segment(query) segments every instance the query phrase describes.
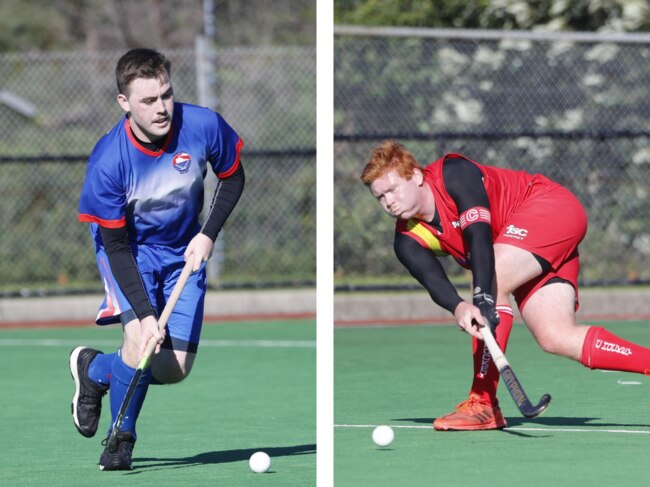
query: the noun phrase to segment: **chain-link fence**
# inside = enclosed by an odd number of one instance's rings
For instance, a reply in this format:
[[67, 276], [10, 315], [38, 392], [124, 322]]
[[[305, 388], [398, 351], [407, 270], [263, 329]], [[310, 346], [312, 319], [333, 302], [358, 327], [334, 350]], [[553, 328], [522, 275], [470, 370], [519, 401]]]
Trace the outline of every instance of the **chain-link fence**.
[[[122, 114], [115, 100], [114, 68], [121, 52], [85, 52], [0, 54], [0, 216], [2, 223], [0, 242], [0, 292], [68, 291], [100, 287], [88, 226], [77, 222], [78, 199], [85, 172], [87, 158], [96, 141], [118, 121]], [[223, 287], [313, 284], [315, 277], [315, 91], [315, 49], [311, 47], [233, 48], [217, 50], [214, 58], [218, 109], [246, 142], [241, 158], [247, 174], [247, 185], [242, 198], [217, 242], [220, 275], [210, 283]], [[200, 103], [198, 90], [200, 73], [194, 49], [164, 51], [172, 62], [172, 80], [177, 101]]]
[[[459, 152], [482, 163], [543, 173], [573, 190], [587, 208], [590, 229], [581, 247], [583, 283], [626, 283], [650, 281], [650, 217], [650, 99], [647, 95], [650, 78], [650, 35], [544, 35], [539, 33], [408, 29], [363, 29], [339, 26], [335, 30], [334, 58], [335, 66], [335, 281], [341, 289], [354, 284], [412, 282], [392, 253], [393, 221], [385, 215], [358, 178], [374, 146], [388, 137], [404, 143], [422, 164], [428, 164], [447, 152]], [[467, 282], [467, 275], [451, 264], [453, 278]]]

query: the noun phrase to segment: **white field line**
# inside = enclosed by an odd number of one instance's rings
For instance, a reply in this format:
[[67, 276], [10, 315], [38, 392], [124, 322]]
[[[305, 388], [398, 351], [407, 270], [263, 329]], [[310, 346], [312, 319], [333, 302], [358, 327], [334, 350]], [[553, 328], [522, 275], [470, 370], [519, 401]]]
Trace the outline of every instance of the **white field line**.
[[[621, 434], [650, 434], [650, 430], [636, 430], [614, 429], [601, 429], [596, 426], [589, 428], [551, 428], [537, 427], [533, 428], [529, 427], [507, 427], [502, 431], [518, 431], [541, 432], [556, 432], [579, 433], [598, 433]], [[374, 428], [380, 425], [360, 424], [335, 424], [334, 428]], [[407, 425], [390, 425], [391, 428], [398, 429], [422, 429], [433, 430], [433, 426]]]
[[[317, 343], [313, 340], [224, 340], [206, 339], [200, 341], [200, 347], [249, 348], [315, 348]], [[9, 339], [0, 339], [0, 346], [15, 347], [23, 346], [32, 347], [67, 347], [76, 346], [84, 342], [92, 345], [119, 346], [120, 340], [96, 339], [32, 339]]]

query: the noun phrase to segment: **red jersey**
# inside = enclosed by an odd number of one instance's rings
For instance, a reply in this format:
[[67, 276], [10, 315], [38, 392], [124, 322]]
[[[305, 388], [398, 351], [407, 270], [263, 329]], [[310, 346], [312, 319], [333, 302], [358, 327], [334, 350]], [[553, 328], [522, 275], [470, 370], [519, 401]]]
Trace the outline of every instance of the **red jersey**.
[[[494, 243], [506, 243], [526, 250], [544, 259], [551, 264], [552, 270], [530, 284], [536, 288], [551, 277], [557, 276], [569, 281], [577, 288], [577, 275], [579, 267], [577, 256], [577, 246], [586, 233], [587, 221], [583, 207], [574, 195], [564, 187], [542, 175], [483, 165], [457, 154], [448, 154], [423, 169], [424, 180], [433, 193], [439, 229], [414, 217], [408, 221], [397, 219], [396, 232], [404, 234], [414, 239], [422, 246], [439, 255], [450, 255], [465, 268], [471, 269], [469, 247], [463, 238], [459, 213], [455, 202], [446, 190], [443, 175], [443, 163], [448, 158], [464, 158], [475, 164], [482, 173], [484, 186], [488, 197], [491, 217], [492, 239]], [[522, 290], [523, 296], [518, 301], [523, 301], [534, 289]]]
[[436, 207], [436, 212], [440, 220], [440, 230], [418, 219], [398, 220], [396, 227], [397, 232], [406, 234], [414, 238], [423, 246], [439, 254], [449, 254], [464, 267], [469, 267], [468, 255], [469, 251], [463, 239], [460, 223], [460, 216], [455, 203], [445, 189], [443, 177], [443, 163], [446, 158], [464, 158], [475, 164], [483, 175], [483, 182], [489, 199], [493, 240], [496, 240], [498, 234], [510, 216], [526, 198], [531, 186], [537, 182], [557, 184], [540, 175], [532, 175], [525, 172], [482, 165], [459, 154], [447, 154], [426, 167], [423, 171], [425, 181], [433, 193]]

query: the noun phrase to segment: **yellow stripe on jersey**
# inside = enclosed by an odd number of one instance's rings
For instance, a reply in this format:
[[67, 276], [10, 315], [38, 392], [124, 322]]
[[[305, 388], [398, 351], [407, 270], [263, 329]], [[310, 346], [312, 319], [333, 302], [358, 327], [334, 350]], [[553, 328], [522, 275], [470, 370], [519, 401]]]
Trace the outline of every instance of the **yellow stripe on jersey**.
[[407, 230], [411, 232], [425, 243], [431, 251], [432, 250], [437, 256], [445, 256], [450, 254], [442, 250], [440, 242], [436, 236], [428, 228], [422, 224], [422, 222], [416, 219], [409, 219], [407, 223]]

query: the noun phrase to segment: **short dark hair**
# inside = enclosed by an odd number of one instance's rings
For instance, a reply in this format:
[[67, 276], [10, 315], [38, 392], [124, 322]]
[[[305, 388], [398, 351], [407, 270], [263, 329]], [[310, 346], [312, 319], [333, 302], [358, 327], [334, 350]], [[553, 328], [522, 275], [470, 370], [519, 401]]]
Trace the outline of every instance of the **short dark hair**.
[[122, 94], [127, 94], [128, 85], [136, 78], [146, 78], [144, 79], [158, 78], [164, 74], [171, 75], [171, 62], [162, 54], [152, 49], [142, 48], [138, 48], [127, 51], [119, 60], [116, 67], [116, 79], [118, 92]]

